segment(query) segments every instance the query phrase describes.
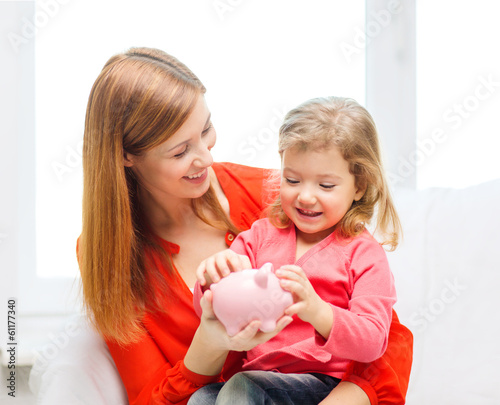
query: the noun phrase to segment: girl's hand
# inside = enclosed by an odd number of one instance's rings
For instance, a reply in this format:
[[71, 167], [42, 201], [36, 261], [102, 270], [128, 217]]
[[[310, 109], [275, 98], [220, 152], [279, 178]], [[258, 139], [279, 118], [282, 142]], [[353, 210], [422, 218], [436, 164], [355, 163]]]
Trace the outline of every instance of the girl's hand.
[[280, 280], [280, 284], [283, 289], [292, 293], [295, 302], [285, 310], [285, 314], [291, 316], [295, 314], [302, 320], [309, 323], [327, 340], [333, 323], [333, 312], [329, 304], [322, 300], [316, 292], [301, 267], [293, 265], [284, 265], [274, 273]]
[[266, 333], [259, 331], [260, 321], [253, 321], [237, 334], [231, 337], [227, 333], [225, 328], [216, 317], [213, 311], [212, 302], [213, 296], [211, 290], [206, 290], [201, 301], [202, 312], [203, 310], [200, 326], [204, 331], [207, 344], [212, 345], [214, 350], [221, 350], [246, 351], [251, 349], [258, 345], [267, 341], [274, 337], [292, 321], [292, 317], [286, 315], [279, 319], [276, 327], [274, 331]]
[[201, 285], [208, 287], [210, 284], [218, 282], [222, 278], [227, 276], [232, 272], [240, 271], [244, 269], [248, 269], [252, 267], [250, 260], [247, 256], [237, 254], [230, 249], [226, 249], [213, 255], [201, 262], [196, 271], [196, 276]]

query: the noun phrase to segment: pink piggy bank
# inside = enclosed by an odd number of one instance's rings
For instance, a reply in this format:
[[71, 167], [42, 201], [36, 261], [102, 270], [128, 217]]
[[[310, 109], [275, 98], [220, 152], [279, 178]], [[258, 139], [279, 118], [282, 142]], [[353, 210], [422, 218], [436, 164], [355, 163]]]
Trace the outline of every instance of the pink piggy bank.
[[272, 263], [266, 263], [259, 269], [249, 269], [232, 273], [210, 287], [213, 293], [213, 310], [218, 319], [225, 327], [229, 336], [235, 335], [252, 321], [257, 320], [261, 321], [260, 331], [270, 332], [275, 329], [277, 320], [284, 314], [284, 310], [293, 303], [292, 294], [280, 288], [279, 279], [274, 275]]

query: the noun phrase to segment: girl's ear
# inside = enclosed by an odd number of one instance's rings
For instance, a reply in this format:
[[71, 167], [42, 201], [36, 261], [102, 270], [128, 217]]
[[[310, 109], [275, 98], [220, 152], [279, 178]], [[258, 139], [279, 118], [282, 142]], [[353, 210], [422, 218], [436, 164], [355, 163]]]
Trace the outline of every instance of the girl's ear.
[[362, 179], [359, 179], [356, 184], [357, 188], [356, 192], [354, 196], [354, 201], [358, 201], [363, 197], [365, 193], [367, 188], [367, 184], [366, 180]]
[[127, 167], [132, 167], [134, 164], [134, 160], [133, 157], [135, 156], [124, 151], [124, 155], [123, 153], [124, 159], [124, 166]]

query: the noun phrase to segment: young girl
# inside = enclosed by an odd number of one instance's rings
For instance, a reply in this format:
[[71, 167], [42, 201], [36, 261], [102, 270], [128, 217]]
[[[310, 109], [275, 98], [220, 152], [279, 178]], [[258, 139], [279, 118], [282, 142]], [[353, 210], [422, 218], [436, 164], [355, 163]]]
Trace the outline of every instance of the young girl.
[[[323, 400], [342, 377], [350, 361], [370, 362], [380, 357], [386, 349], [393, 305], [397, 299], [393, 279], [382, 244], [393, 249], [397, 246], [400, 224], [389, 193], [382, 166], [376, 129], [372, 118], [366, 110], [352, 99], [331, 97], [309, 100], [288, 113], [279, 133], [279, 150], [282, 161], [280, 195], [271, 208], [269, 218], [256, 221], [250, 230], [239, 234], [228, 251], [221, 252], [207, 259], [200, 265], [197, 274], [201, 284], [206, 285], [205, 276], [215, 282], [232, 271], [247, 267], [259, 268], [266, 262], [272, 262], [283, 288], [293, 293], [294, 303], [286, 310], [285, 315], [296, 315], [293, 322], [274, 338], [248, 351], [243, 370], [223, 385], [207, 386], [192, 396], [191, 403], [217, 397], [217, 403], [265, 403], [270, 399], [279, 403], [315, 404]], [[376, 210], [376, 232], [381, 238], [381, 244], [366, 229]], [[211, 300], [211, 292], [206, 291], [206, 299]]]

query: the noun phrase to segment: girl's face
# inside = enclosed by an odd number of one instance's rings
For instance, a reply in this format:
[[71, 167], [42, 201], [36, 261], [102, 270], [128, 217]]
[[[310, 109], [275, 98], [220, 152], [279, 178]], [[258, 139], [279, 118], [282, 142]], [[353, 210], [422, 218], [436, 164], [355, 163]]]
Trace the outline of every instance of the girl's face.
[[132, 168], [142, 188], [161, 198], [170, 198], [189, 199], [201, 197], [208, 189], [210, 184], [208, 168], [212, 165], [213, 161], [210, 151], [216, 141], [216, 134], [210, 120], [210, 114], [203, 95], [200, 95], [195, 107], [183, 125], [167, 141], [139, 156], [126, 154], [125, 165]]
[[285, 213], [296, 226], [298, 236], [302, 235], [307, 241], [318, 242], [334, 231], [335, 227], [348, 211], [354, 201], [358, 201], [364, 195], [364, 190], [359, 189], [355, 183], [355, 176], [349, 172], [349, 164], [343, 157], [339, 149], [335, 146], [321, 151], [302, 151], [296, 148], [291, 148], [284, 151], [282, 157], [282, 172], [280, 193], [282, 207]]

